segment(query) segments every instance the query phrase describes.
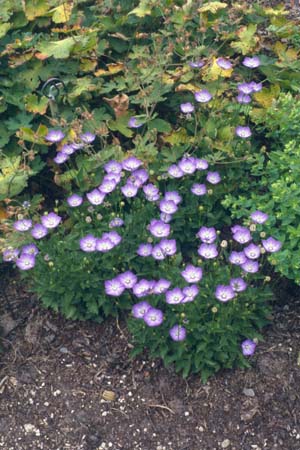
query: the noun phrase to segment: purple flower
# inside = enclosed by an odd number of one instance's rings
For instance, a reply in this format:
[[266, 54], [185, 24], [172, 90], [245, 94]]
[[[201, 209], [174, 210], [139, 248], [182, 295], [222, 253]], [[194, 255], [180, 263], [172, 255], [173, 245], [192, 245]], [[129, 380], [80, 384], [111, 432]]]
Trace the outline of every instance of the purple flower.
[[244, 139], [248, 138], [253, 134], [248, 126], [237, 126], [235, 130], [235, 134], [239, 137], [240, 137]]
[[137, 169], [132, 172], [132, 176], [142, 184], [143, 184], [148, 181], [149, 177], [149, 175], [146, 169]]
[[82, 149], [84, 146], [85, 145], [81, 142], [73, 142], [71, 145], [75, 151]]
[[228, 70], [232, 68], [232, 63], [228, 60], [224, 58], [221, 57], [217, 59], [216, 62], [219, 67], [224, 70]]
[[151, 254], [153, 258], [157, 260], [161, 260], [165, 259], [165, 255], [162, 249], [159, 244], [153, 246], [152, 252]]
[[158, 244], [162, 251], [165, 256], [171, 256], [175, 254], [176, 252], [176, 240], [174, 239], [169, 240], [167, 239], [162, 239]]
[[80, 239], [79, 244], [80, 248], [85, 252], [92, 252], [96, 250], [97, 240], [93, 235], [90, 234]]
[[236, 294], [231, 286], [219, 285], [218, 285], [215, 292], [215, 296], [218, 300], [222, 302], [226, 302], [234, 298]]
[[102, 238], [106, 239], [110, 239], [113, 242], [114, 246], [118, 245], [122, 241], [122, 237], [115, 231], [109, 231], [111, 232], [104, 233], [102, 234]]
[[196, 101], [201, 103], [205, 103], [209, 102], [212, 98], [212, 96], [210, 92], [208, 90], [204, 89], [203, 90], [196, 92], [195, 92], [194, 96]]
[[195, 108], [194, 105], [193, 105], [189, 102], [185, 103], [182, 103], [180, 106], [181, 112], [187, 114], [189, 114], [193, 112]]
[[104, 178], [100, 186], [98, 186], [98, 189], [101, 193], [106, 194], [113, 192], [116, 187], [117, 184], [115, 180], [111, 179], [108, 179], [104, 177]]
[[246, 262], [247, 259], [244, 253], [243, 252], [239, 252], [233, 251], [232, 252], [229, 257], [229, 261], [233, 264], [238, 265], [240, 265]]
[[185, 340], [186, 336], [186, 330], [183, 326], [175, 324], [169, 331], [169, 334], [173, 341], [181, 341]]
[[124, 286], [117, 277], [115, 278], [110, 280], [106, 280], [104, 283], [105, 289], [106, 294], [110, 296], [118, 297], [119, 296], [124, 292], [125, 288]]
[[241, 263], [241, 268], [247, 273], [254, 273], [258, 272], [259, 268], [259, 265], [257, 261], [245, 259], [247, 260], [242, 264]]
[[244, 252], [247, 258], [252, 259], [256, 259], [260, 257], [261, 251], [259, 246], [254, 244], [253, 242], [246, 247], [244, 248]]
[[236, 96], [238, 102], [242, 104], [249, 104], [251, 101], [251, 96], [243, 93], [241, 92], [240, 92], [237, 97]]
[[148, 201], [157, 201], [159, 198], [159, 191], [158, 187], [157, 187], [151, 183], [148, 184], [143, 186], [143, 191]]
[[22, 219], [17, 221], [13, 224], [13, 228], [18, 231], [20, 232], [24, 232], [30, 230], [28, 229], [32, 228], [32, 220], [28, 219]]
[[166, 292], [166, 302], [169, 304], [179, 304], [184, 299], [184, 295], [181, 289], [179, 288], [174, 288], [174, 289], [167, 291]]
[[170, 234], [170, 225], [165, 223], [160, 220], [152, 219], [149, 226], [149, 230], [152, 235], [159, 238], [166, 237]]
[[172, 200], [168, 200], [162, 199], [159, 204], [159, 208], [161, 212], [168, 214], [174, 214], [178, 209], [177, 205]]
[[199, 291], [199, 289], [197, 285], [193, 284], [192, 285], [184, 287], [182, 291], [184, 295], [184, 298], [181, 303], [186, 303], [194, 301], [195, 297], [198, 295]]
[[238, 225], [233, 225], [235, 226], [231, 227], [231, 231], [233, 234], [237, 232], [238, 231], [242, 231], [249, 230], [245, 227], [243, 226], [236, 224]]
[[130, 289], [138, 282], [137, 277], [134, 273], [130, 271], [127, 271], [123, 273], [118, 275], [118, 277], [117, 277], [122, 284], [123, 284], [125, 288]]
[[253, 91], [253, 85], [250, 83], [242, 82], [244, 83], [239, 83], [237, 86], [239, 93], [241, 93], [247, 95], [251, 94]]
[[257, 83], [253, 81], [249, 83], [254, 93], [255, 92], [259, 92], [262, 90], [262, 86], [263, 87], [261, 82], [259, 83]]
[[199, 170], [206, 170], [208, 167], [209, 166], [207, 161], [205, 159], [201, 159], [195, 158], [196, 169]]
[[263, 246], [267, 252], [273, 253], [278, 251], [281, 249], [282, 245], [282, 243], [272, 237], [270, 237], [267, 239], [262, 241]]
[[250, 217], [254, 223], [262, 224], [266, 222], [267, 221], [269, 216], [265, 213], [261, 211], [258, 210], [251, 213]]
[[5, 262], [9, 262], [14, 261], [18, 258], [19, 254], [19, 249], [7, 249], [2, 252], [3, 261]]
[[175, 163], [168, 168], [168, 173], [171, 177], [176, 178], [180, 178], [184, 176], [184, 172], [182, 171], [180, 167], [178, 167]]
[[23, 245], [22, 251], [22, 255], [25, 254], [27, 254], [35, 256], [40, 252], [35, 244], [29, 244], [24, 246]]
[[132, 306], [132, 313], [133, 317], [140, 319], [143, 319], [145, 314], [151, 307], [151, 306], [148, 302], [144, 301], [142, 301]]
[[67, 198], [67, 202], [70, 207], [77, 207], [81, 205], [83, 201], [83, 198], [80, 196], [76, 194], [74, 194]]
[[65, 136], [65, 134], [60, 130], [50, 130], [45, 137], [46, 140], [50, 142], [55, 143], [60, 142]]
[[252, 237], [250, 232], [247, 228], [243, 227], [240, 227], [237, 231], [233, 233], [233, 239], [241, 244], [244, 244], [250, 241]]
[[131, 117], [128, 122], [128, 127], [131, 128], [138, 128], [142, 126], [143, 126], [143, 122], [141, 122], [135, 117]]
[[201, 268], [200, 267], [196, 267], [190, 264], [189, 263], [181, 273], [182, 277], [189, 283], [195, 283], [199, 282], [202, 278], [203, 272]]
[[217, 234], [215, 228], [202, 226], [196, 235], [196, 236], [200, 238], [201, 241], [208, 244], [212, 244], [216, 239], [217, 238]]
[[61, 222], [62, 218], [55, 213], [53, 212], [50, 213], [41, 217], [41, 221], [44, 226], [49, 229], [51, 229], [56, 228], [59, 224]]
[[217, 184], [221, 181], [221, 177], [219, 173], [217, 172], [208, 172], [207, 175], [206, 180], [210, 183], [214, 185]]
[[105, 194], [97, 189], [95, 189], [90, 192], [86, 194], [86, 196], [88, 200], [92, 205], [97, 205], [95, 206], [102, 204], [105, 198], [106, 194]]
[[205, 195], [207, 193], [207, 189], [205, 185], [206, 184], [202, 184], [196, 183], [192, 185], [191, 190], [191, 191], [194, 195], [201, 196]]
[[150, 292], [151, 287], [151, 283], [147, 280], [146, 279], [142, 279], [136, 283], [133, 287], [132, 289], [134, 294], [135, 295], [140, 298], [141, 297], [147, 296]]
[[196, 168], [195, 159], [191, 157], [187, 157], [183, 158], [178, 162], [178, 166], [184, 174], [193, 174], [196, 170]]
[[61, 153], [63, 153], [69, 156], [73, 154], [75, 151], [74, 147], [72, 146], [74, 145], [68, 144], [64, 144], [61, 149]]
[[109, 228], [120, 227], [124, 225], [124, 221], [120, 218], [118, 217], [116, 217], [112, 219], [109, 223]]
[[31, 231], [31, 235], [36, 239], [40, 239], [44, 237], [48, 234], [48, 229], [44, 226], [41, 224], [35, 224]]
[[36, 256], [25, 253], [24, 253], [16, 260], [16, 264], [19, 269], [22, 270], [28, 270], [32, 269], [35, 265], [35, 257]]
[[140, 256], [145, 257], [150, 256], [152, 252], [152, 248], [153, 248], [151, 244], [143, 243], [141, 243], [137, 251], [137, 254]]
[[173, 219], [173, 216], [170, 214], [162, 213], [160, 214], [160, 218], [164, 223], [168, 223], [172, 221], [171, 220]]
[[96, 239], [96, 250], [100, 252], [105, 253], [111, 250], [115, 246], [113, 242], [108, 238], [102, 238]]
[[62, 151], [59, 151], [55, 157], [54, 157], [53, 161], [57, 164], [61, 164], [65, 162], [69, 159], [69, 155], [68, 155]]
[[242, 62], [243, 65], [248, 68], [256, 68], [260, 66], [260, 61], [259, 57], [255, 56], [253, 57], [245, 57], [243, 61]]
[[243, 341], [241, 345], [242, 349], [242, 352], [244, 356], [250, 356], [254, 354], [256, 346], [256, 343], [253, 341], [249, 339]]
[[123, 186], [122, 185], [121, 190], [123, 194], [126, 198], [132, 198], [136, 196], [138, 191], [138, 187], [131, 183], [132, 182], [128, 182]]
[[122, 168], [127, 171], [131, 172], [136, 170], [137, 169], [142, 165], [142, 161], [133, 156], [131, 156], [122, 161]]
[[164, 198], [165, 200], [172, 201], [177, 205], [182, 201], [182, 198], [177, 191], [167, 191], [166, 193], [165, 191]]
[[170, 286], [171, 286], [171, 282], [169, 280], [163, 279], [161, 279], [157, 281], [153, 289], [153, 293], [157, 294], [161, 294], [167, 291]]
[[114, 173], [110, 172], [112, 173], [108, 173], [104, 176], [103, 181], [107, 181], [109, 180], [115, 182], [117, 185], [121, 180], [121, 173]]
[[104, 165], [104, 169], [106, 172], [107, 173], [119, 174], [122, 170], [122, 164], [114, 160], [110, 160]]
[[191, 68], [201, 68], [203, 67], [205, 63], [203, 61], [199, 60], [195, 61], [192, 61], [188, 63]]
[[82, 141], [83, 142], [86, 144], [90, 144], [91, 143], [95, 140], [96, 136], [90, 132], [86, 132], [86, 133], [80, 135], [79, 137]]
[[208, 244], [202, 243], [198, 249], [198, 254], [204, 258], [207, 259], [212, 259], [218, 256], [218, 252], [217, 248], [215, 244]]
[[150, 307], [146, 312], [143, 318], [144, 318], [145, 323], [150, 327], [155, 327], [161, 325], [161, 322], [162, 324], [164, 318], [163, 313], [161, 310], [154, 308]]
[[230, 285], [235, 292], [241, 292], [247, 289], [247, 284], [244, 280], [243, 278], [234, 278], [230, 280]]

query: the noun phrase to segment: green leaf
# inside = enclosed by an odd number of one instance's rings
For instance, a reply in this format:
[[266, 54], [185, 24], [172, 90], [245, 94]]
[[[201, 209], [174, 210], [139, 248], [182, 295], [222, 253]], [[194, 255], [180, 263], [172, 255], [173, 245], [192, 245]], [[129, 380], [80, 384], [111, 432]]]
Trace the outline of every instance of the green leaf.
[[9, 23], [3, 23], [1, 24], [0, 22], [0, 38], [4, 37], [7, 33], [7, 31], [11, 28], [11, 24]]
[[71, 52], [74, 47], [76, 43], [76, 42], [75, 38], [71, 37], [70, 37], [57, 41], [45, 41], [41, 43], [37, 46], [37, 50], [43, 54], [48, 56], [52, 56], [56, 59], [64, 59], [69, 57]]
[[148, 3], [150, 3], [146, 0], [142, 0], [139, 4], [138, 6], [128, 13], [128, 15], [134, 14], [135, 15], [138, 17], [142, 18], [146, 16], [147, 15], [151, 15], [151, 8]]
[[158, 119], [151, 120], [148, 124], [148, 129], [150, 130], [155, 129], [159, 132], [161, 132], [170, 133], [172, 130], [172, 128], [170, 124], [164, 120], [162, 119], [156, 118]]

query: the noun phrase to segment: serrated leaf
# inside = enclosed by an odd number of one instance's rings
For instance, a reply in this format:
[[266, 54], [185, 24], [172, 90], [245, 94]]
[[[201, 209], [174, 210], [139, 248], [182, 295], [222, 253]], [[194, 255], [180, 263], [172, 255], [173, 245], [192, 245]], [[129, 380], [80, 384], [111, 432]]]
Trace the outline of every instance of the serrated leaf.
[[298, 52], [296, 49], [292, 48], [287, 49], [287, 46], [281, 42], [279, 41], [278, 40], [274, 46], [274, 50], [277, 55], [279, 58], [281, 60], [285, 62], [293, 61], [297, 60], [298, 56]]
[[148, 123], [148, 129], [150, 130], [155, 129], [159, 132], [161, 132], [170, 133], [172, 129], [171, 125], [167, 122], [159, 118], [153, 120]]
[[[44, 125], [39, 125], [39, 126], [36, 132], [30, 128], [26, 127], [22, 127], [16, 134], [18, 138], [34, 143], [42, 144], [47, 145], [45, 141], [45, 137], [48, 132], [48, 128]], [[51, 143], [47, 144], [51, 146]]]
[[37, 46], [37, 50], [43, 54], [43, 55], [52, 56], [56, 59], [64, 59], [69, 57], [71, 52], [74, 47], [76, 43], [76, 42], [73, 37], [69, 37], [58, 41], [45, 41], [41, 43]]
[[256, 101], [265, 108], [268, 108], [272, 106], [273, 102], [278, 96], [280, 92], [280, 88], [279, 85], [272, 85], [270, 89], [266, 88], [264, 88], [259, 92], [255, 93], [253, 96]]
[[230, 46], [236, 50], [241, 52], [243, 55], [247, 55], [250, 51], [255, 50], [256, 46], [259, 41], [259, 37], [255, 35], [257, 29], [257, 25], [255, 24], [249, 24], [248, 26], [244, 26], [240, 28], [240, 29], [237, 33], [239, 40], [231, 43]]
[[28, 95], [24, 98], [25, 102], [25, 106], [26, 110], [33, 113], [37, 113], [42, 115], [46, 113], [49, 104], [49, 100], [47, 97], [43, 96], [44, 97], [39, 97], [35, 94], [31, 94], [29, 95]]
[[174, 130], [172, 133], [167, 136], [165, 136], [163, 137], [164, 141], [173, 145], [188, 143], [190, 140], [187, 134], [187, 133], [186, 129], [182, 128], [177, 129], [179, 130]]
[[32, 21], [33, 20], [38, 17], [44, 16], [44, 15], [48, 13], [49, 9], [48, 1], [46, 0], [27, 0], [23, 2], [23, 6], [24, 12], [28, 20]]
[[4, 37], [7, 33], [7, 31], [11, 28], [11, 24], [9, 23], [1, 23], [0, 26], [0, 38]]
[[52, 18], [53, 22], [58, 23], [63, 23], [67, 22], [70, 18], [72, 12], [73, 6], [73, 2], [68, 2], [70, 3], [64, 3], [57, 7], [50, 11], [54, 11]]
[[116, 120], [108, 122], [108, 128], [112, 131], [117, 131], [127, 137], [132, 137], [133, 135], [133, 131], [129, 128], [128, 127], [128, 121], [130, 116], [127, 114], [125, 115], [119, 116]]
[[213, 1], [206, 4], [197, 10], [201, 13], [206, 12], [210, 12], [213, 14], [215, 14], [218, 10], [223, 9], [228, 7], [227, 3], [215, 1]]
[[96, 77], [103, 76], [108, 76], [113, 75], [120, 72], [124, 70], [124, 64], [120, 62], [121, 63], [115, 63], [107, 64], [107, 66], [108, 70], [102, 69], [97, 70], [94, 74]]
[[151, 15], [151, 7], [149, 7], [148, 2], [147, 0], [142, 0], [139, 4], [138, 6], [128, 13], [128, 15], [134, 14], [135, 15], [138, 17], [142, 18], [146, 16], [147, 15]]

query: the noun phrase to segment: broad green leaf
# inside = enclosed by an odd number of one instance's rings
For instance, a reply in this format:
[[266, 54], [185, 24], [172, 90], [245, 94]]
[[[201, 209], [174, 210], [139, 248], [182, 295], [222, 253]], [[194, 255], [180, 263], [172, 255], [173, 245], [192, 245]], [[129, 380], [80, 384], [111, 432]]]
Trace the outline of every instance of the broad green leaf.
[[141, 18], [145, 17], [147, 15], [151, 15], [151, 6], [149, 6], [149, 2], [146, 0], [142, 0], [139, 4], [138, 6], [128, 13], [128, 15], [133, 14]]
[[20, 128], [20, 130], [15, 134], [21, 139], [34, 143], [42, 144], [46, 145], [45, 138], [46, 135], [48, 131], [47, 127], [44, 125], [40, 125], [35, 133], [31, 128], [26, 127]]
[[46, 113], [49, 103], [49, 99], [46, 97], [40, 97], [40, 98], [35, 94], [32, 94], [28, 95], [24, 98], [25, 102], [25, 106], [26, 110], [33, 113], [37, 113], [42, 115]]
[[159, 132], [161, 132], [170, 133], [172, 130], [172, 128], [170, 124], [164, 120], [160, 119], [161, 118], [156, 118], [148, 123], [148, 129], [150, 130], [155, 129]]
[[50, 11], [54, 11], [52, 18], [53, 22], [58, 23], [63, 23], [67, 22], [70, 18], [73, 7], [73, 3], [71, 2], [66, 2]]
[[0, 22], [0, 38], [4, 37], [9, 29], [10, 29], [11, 25], [10, 23], [3, 23], [1, 24]]
[[128, 121], [130, 117], [127, 113], [117, 118], [116, 120], [112, 121], [112, 120], [108, 122], [108, 128], [112, 131], [118, 131], [122, 134], [127, 137], [132, 137], [133, 135], [133, 131], [129, 128], [128, 127]]
[[71, 37], [70, 37], [57, 41], [46, 41], [42, 42], [37, 46], [37, 50], [43, 54], [48, 56], [48, 57], [52, 56], [57, 59], [64, 59], [69, 57], [71, 52], [74, 47], [76, 43], [76, 42], [75, 38]]
[[27, 0], [23, 2], [23, 4], [24, 12], [28, 20], [32, 21], [33, 20], [38, 17], [39, 17], [43, 16], [47, 14], [49, 10], [49, 5], [47, 0]]
[[268, 108], [272, 106], [273, 102], [278, 96], [280, 92], [280, 86], [278, 85], [272, 85], [270, 89], [266, 88], [264, 88], [259, 92], [258, 92], [253, 95], [255, 100], [262, 106], [265, 108]]
[[164, 136], [164, 141], [173, 145], [188, 143], [190, 140], [187, 134], [187, 133], [186, 129], [182, 128], [177, 129], [179, 130], [174, 131], [170, 134], [168, 136]]
[[255, 49], [259, 41], [259, 37], [255, 35], [257, 29], [257, 25], [255, 24], [249, 24], [248, 26], [244, 26], [240, 28], [240, 29], [237, 33], [238, 39], [239, 37], [238, 41], [233, 42], [229, 45], [236, 50], [241, 52], [243, 55], [247, 55], [247, 54]]

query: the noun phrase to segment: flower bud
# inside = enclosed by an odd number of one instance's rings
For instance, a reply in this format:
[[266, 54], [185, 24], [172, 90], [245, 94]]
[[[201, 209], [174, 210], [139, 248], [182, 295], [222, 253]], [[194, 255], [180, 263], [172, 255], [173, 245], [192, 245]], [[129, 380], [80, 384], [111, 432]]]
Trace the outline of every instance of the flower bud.
[[51, 261], [49, 261], [48, 264], [49, 267], [53, 267], [54, 265], [55, 264]]
[[212, 189], [208, 189], [207, 192], [208, 195], [212, 195], [213, 194], [213, 190]]
[[22, 214], [18, 214], [17, 216], [18, 220], [22, 220], [24, 217], [24, 215]]
[[214, 306], [214, 307], [211, 308], [212, 313], [214, 313], [214, 314], [218, 312], [218, 308]]
[[256, 224], [251, 224], [249, 228], [250, 228], [250, 231], [256, 231]]
[[264, 279], [265, 282], [270, 282], [271, 281], [271, 277], [270, 276], [266, 276]]
[[226, 248], [228, 246], [228, 242], [225, 240], [223, 240], [220, 245], [222, 248]]
[[99, 215], [98, 213], [96, 217], [97, 219], [98, 220], [102, 220], [103, 216], [99, 213]]
[[90, 216], [86, 216], [85, 220], [87, 224], [88, 223], [91, 223], [92, 222], [92, 218]]
[[125, 205], [125, 202], [123, 201], [121, 201], [120, 204], [121, 207]]
[[204, 210], [204, 206], [202, 205], [201, 204], [198, 208], [199, 211], [203, 211]]
[[261, 232], [260, 235], [261, 238], [265, 238], [266, 237], [266, 233], [265, 232]]
[[183, 319], [186, 315], [184, 312], [180, 314], [180, 315]]

